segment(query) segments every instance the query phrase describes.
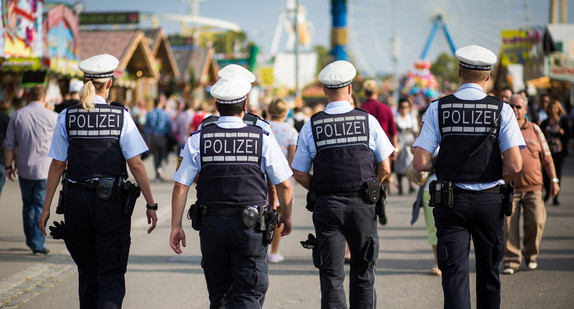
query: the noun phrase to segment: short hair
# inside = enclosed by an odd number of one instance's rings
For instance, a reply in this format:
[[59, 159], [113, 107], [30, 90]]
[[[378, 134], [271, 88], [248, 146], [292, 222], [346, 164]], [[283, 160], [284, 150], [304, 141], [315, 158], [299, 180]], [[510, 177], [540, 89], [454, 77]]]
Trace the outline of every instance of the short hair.
[[461, 78], [466, 81], [484, 81], [489, 77], [490, 71], [473, 70], [462, 67], [459, 67]]
[[398, 105], [401, 106], [399, 105], [403, 102], [407, 102], [409, 106], [409, 108], [412, 107], [412, 103], [408, 97], [401, 97], [400, 99], [399, 97]]
[[272, 100], [267, 109], [269, 114], [272, 118], [280, 118], [286, 115], [287, 114], [289, 109], [287, 103], [281, 98], [276, 98]]
[[376, 82], [373, 80], [368, 80], [363, 83], [363, 88], [365, 95], [365, 96], [369, 97], [378, 92], [378, 88]]
[[241, 114], [245, 109], [245, 104], [246, 100], [243, 101], [238, 103], [232, 104], [224, 104], [216, 102], [215, 104], [220, 116], [237, 116]]
[[41, 98], [44, 98], [46, 94], [45, 88], [41, 85], [40, 84], [36, 84], [31, 88], [29, 93], [31, 102], [32, 101], [39, 101], [43, 99]]
[[524, 95], [520, 94], [513, 94], [508, 100], [509, 104], [513, 99], [520, 98], [522, 100], [525, 107], [528, 105], [528, 100]]

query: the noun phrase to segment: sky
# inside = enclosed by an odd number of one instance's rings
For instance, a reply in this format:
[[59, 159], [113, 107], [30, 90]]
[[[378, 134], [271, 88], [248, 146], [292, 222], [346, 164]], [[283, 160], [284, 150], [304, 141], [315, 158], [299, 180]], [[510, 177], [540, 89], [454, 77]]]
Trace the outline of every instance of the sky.
[[[349, 45], [347, 49], [358, 68], [368, 75], [384, 73], [407, 71], [421, 55], [433, 24], [431, 17], [441, 14], [457, 48], [471, 44], [483, 45], [498, 54], [501, 29], [516, 29], [529, 26], [544, 26], [549, 20], [549, 0], [358, 0], [348, 0]], [[221, 19], [238, 24], [259, 47], [262, 53], [269, 52], [280, 12], [286, 7], [286, 0], [204, 0], [199, 3], [199, 16]], [[137, 11], [155, 14], [189, 14], [189, 1], [181, 0], [144, 1], [140, 0], [90, 0], [85, 2], [88, 12], [115, 11]], [[299, 0], [299, 5], [306, 7], [306, 18], [313, 33], [311, 45], [323, 45], [329, 48], [331, 23], [330, 8], [330, 0]], [[442, 52], [450, 52], [450, 47], [442, 31], [438, 31], [427, 55], [427, 59], [432, 61]], [[179, 32], [181, 28], [180, 23], [160, 18], [160, 25], [170, 34]], [[399, 45], [396, 62], [392, 62], [390, 41], [393, 36], [398, 37]], [[568, 20], [574, 24], [574, 2], [568, 6]], [[148, 28], [152, 23], [142, 20], [141, 25]], [[72, 4], [76, 0], [63, 1]], [[282, 44], [279, 48], [284, 49], [286, 44]]]

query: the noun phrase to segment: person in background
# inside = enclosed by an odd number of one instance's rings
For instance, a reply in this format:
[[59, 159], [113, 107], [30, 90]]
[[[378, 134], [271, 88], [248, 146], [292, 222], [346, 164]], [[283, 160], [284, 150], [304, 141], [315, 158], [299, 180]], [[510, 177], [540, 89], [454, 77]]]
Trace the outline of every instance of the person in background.
[[[397, 126], [398, 136], [398, 145], [399, 151], [394, 163], [394, 170], [397, 176], [398, 187], [399, 195], [403, 194], [402, 180], [406, 174], [407, 167], [411, 164], [413, 157], [411, 150], [411, 146], [419, 130], [418, 121], [412, 113], [412, 102], [406, 97], [399, 99], [398, 112], [395, 116], [395, 121]], [[415, 191], [412, 183], [407, 177], [408, 187], [408, 192], [411, 193]]]
[[143, 135], [145, 125], [146, 121], [147, 110], [146, 105], [146, 100], [142, 98], [143, 99], [140, 99], [136, 106], [135, 106], [130, 110], [130, 114], [132, 118], [135, 122], [141, 134]]
[[10, 118], [3, 110], [0, 110], [0, 198], [1, 196], [3, 187], [5, 183], [6, 177], [6, 164], [5, 159], [4, 146], [3, 146], [6, 133]]
[[[523, 255], [528, 269], [533, 270], [538, 267], [537, 259], [547, 216], [542, 196], [543, 181], [542, 168], [551, 178], [556, 179], [556, 173], [551, 153], [543, 133], [539, 127], [526, 119], [527, 107], [527, 99], [521, 95], [513, 95], [508, 102], [513, 109], [527, 147], [521, 150], [523, 161], [523, 167], [520, 172], [512, 176], [516, 181], [512, 213], [505, 218], [504, 232], [505, 238], [505, 248], [503, 262], [503, 274], [513, 275], [519, 269]], [[552, 182], [550, 189], [550, 194], [555, 197], [560, 190], [558, 182]], [[520, 225], [521, 209], [523, 213], [523, 251], [520, 247]]]
[[171, 137], [172, 132], [171, 125], [171, 118], [164, 110], [164, 101], [156, 99], [154, 102], [155, 108], [146, 115], [146, 121], [144, 129], [144, 136], [152, 154], [154, 159], [154, 166], [156, 177], [155, 179], [156, 183], [162, 182], [163, 164], [167, 157], [168, 151], [168, 133]]
[[513, 91], [509, 88], [505, 88], [500, 91], [498, 98], [504, 102], [508, 102], [511, 96], [513, 95]]
[[[560, 102], [556, 100], [551, 100], [547, 107], [547, 112], [548, 118], [543, 121], [540, 125], [540, 127], [545, 136], [551, 153], [555, 168], [556, 173], [556, 177], [549, 177], [548, 174], [544, 173], [544, 182], [545, 192], [544, 201], [547, 201], [551, 195], [550, 184], [551, 182], [558, 183], [561, 179], [563, 166], [568, 154], [568, 145], [571, 134], [570, 128], [567, 117], [565, 117], [565, 112]], [[553, 196], [553, 205], [559, 207], [560, 203], [557, 195]]]
[[[269, 125], [287, 160], [290, 166], [294, 157], [297, 144], [298, 133], [293, 126], [285, 122], [289, 108], [284, 100], [280, 98], [275, 98], [269, 105], [267, 109], [270, 117]], [[278, 263], [283, 261], [284, 257], [279, 252], [279, 245], [281, 237], [281, 233], [282, 227], [277, 227], [271, 246], [271, 253], [268, 258], [270, 263]], [[281, 213], [281, 206], [280, 208], [277, 198], [273, 199], [277, 201], [276, 208], [280, 215]], [[290, 179], [291, 185], [293, 185], [292, 177]]]
[[538, 109], [536, 113], [536, 117], [535, 119], [537, 124], [540, 126], [542, 122], [546, 120], [548, 118], [547, 109], [550, 102], [551, 101], [549, 95], [544, 94], [540, 96], [540, 100]]
[[5, 167], [8, 179], [14, 181], [17, 172], [21, 191], [23, 206], [22, 210], [24, 230], [27, 245], [34, 254], [48, 254], [50, 250], [45, 247], [45, 238], [38, 224], [46, 194], [47, 179], [50, 164], [49, 147], [56, 125], [58, 114], [46, 108], [45, 89], [42, 85], [35, 85], [30, 90], [30, 103], [13, 113], [9, 123], [4, 141]]
[[189, 128], [193, 120], [194, 112], [192, 106], [189, 102], [185, 101], [180, 103], [182, 106], [177, 115], [174, 122], [173, 134], [176, 140], [178, 145], [178, 149], [181, 149], [187, 140], [190, 133]]
[[78, 102], [80, 97], [79, 94], [80, 91], [83, 86], [83, 82], [78, 80], [75, 80], [70, 83], [69, 89], [69, 93], [65, 100], [61, 102], [61, 103], [54, 106], [54, 111], [58, 113], [60, 113], [66, 108], [73, 104]]

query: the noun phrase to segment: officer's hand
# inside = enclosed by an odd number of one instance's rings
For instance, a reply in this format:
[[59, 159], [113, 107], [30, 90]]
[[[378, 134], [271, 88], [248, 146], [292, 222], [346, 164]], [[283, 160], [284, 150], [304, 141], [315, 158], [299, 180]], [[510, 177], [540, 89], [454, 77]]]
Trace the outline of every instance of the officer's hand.
[[288, 235], [291, 233], [292, 229], [292, 223], [291, 218], [285, 218], [284, 216], [280, 216], [279, 224], [279, 228], [281, 226], [283, 226], [283, 228], [281, 232], [281, 236], [283, 237]]
[[46, 237], [47, 235], [47, 233], [45, 228], [50, 217], [50, 213], [49, 211], [45, 211], [43, 210], [38, 221], [38, 224], [41, 231]]
[[170, 246], [176, 254], [181, 254], [182, 252], [180, 245], [180, 241], [182, 246], [186, 248], [186, 240], [185, 233], [182, 227], [172, 227], [170, 238]]
[[158, 217], [157, 219], [157, 214], [156, 210], [147, 209], [146, 211], [146, 215], [148, 220], [148, 224], [152, 224], [151, 225], [147, 232], [150, 233], [155, 229], [157, 223]]

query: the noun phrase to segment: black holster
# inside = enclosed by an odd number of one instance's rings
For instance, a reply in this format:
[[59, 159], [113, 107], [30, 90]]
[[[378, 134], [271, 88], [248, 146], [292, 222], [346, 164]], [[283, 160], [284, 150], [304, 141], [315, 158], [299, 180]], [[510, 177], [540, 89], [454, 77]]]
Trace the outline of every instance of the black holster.
[[67, 193], [68, 189], [68, 169], [63, 172], [61, 183], [62, 183], [62, 188], [59, 193], [59, 197], [58, 202], [56, 209], [56, 214], [64, 214], [65, 206], [65, 197]]
[[379, 192], [380, 192], [378, 200], [376, 202], [376, 207], [375, 212], [376, 216], [379, 216], [379, 219], [382, 223], [383, 219], [386, 223], [386, 205], [387, 191], [387, 187], [385, 183], [383, 181], [380, 186]]
[[508, 181], [507, 180], [502, 190], [502, 209], [504, 213], [506, 216], [510, 216], [512, 214], [513, 208], [513, 201], [515, 190], [515, 179], [513, 178]]
[[191, 225], [194, 230], [199, 231], [201, 224], [201, 222], [202, 218], [206, 211], [206, 207], [204, 206], [199, 205], [195, 204], [192, 204], [188, 212], [187, 216], [188, 220], [191, 220]]
[[122, 195], [123, 207], [123, 212], [125, 216], [131, 216], [135, 207], [136, 200], [140, 195], [141, 191], [138, 185], [130, 182], [129, 180], [125, 182], [118, 182], [122, 192], [121, 197]]
[[307, 204], [306, 205], [306, 209], [311, 212], [313, 212], [315, 204], [317, 200], [317, 196], [316, 191], [312, 188], [311, 187], [307, 194], [306, 199]]
[[279, 221], [279, 213], [274, 209], [270, 207], [268, 208], [270, 209], [266, 209], [263, 216], [264, 218], [264, 222], [265, 230], [262, 230], [263, 234], [263, 238], [262, 241], [264, 246], [271, 244], [271, 243], [273, 239], [276, 227]]

